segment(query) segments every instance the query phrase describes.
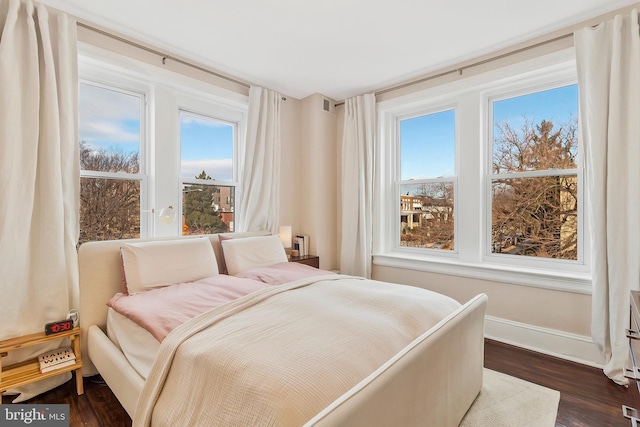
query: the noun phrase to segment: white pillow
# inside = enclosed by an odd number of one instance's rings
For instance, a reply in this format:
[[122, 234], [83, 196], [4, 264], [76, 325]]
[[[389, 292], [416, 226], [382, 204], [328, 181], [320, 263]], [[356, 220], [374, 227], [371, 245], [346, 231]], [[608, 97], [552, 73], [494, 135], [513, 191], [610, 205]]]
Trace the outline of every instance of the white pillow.
[[221, 241], [228, 274], [234, 275], [250, 269], [269, 266], [281, 262], [287, 262], [287, 258], [286, 253], [278, 235], [272, 235], [270, 236], [262, 236], [225, 240]]
[[219, 274], [218, 267], [212, 246], [208, 238], [194, 238], [190, 239], [144, 242], [126, 244], [121, 247], [121, 252], [127, 289], [130, 294], [172, 284], [193, 281]]

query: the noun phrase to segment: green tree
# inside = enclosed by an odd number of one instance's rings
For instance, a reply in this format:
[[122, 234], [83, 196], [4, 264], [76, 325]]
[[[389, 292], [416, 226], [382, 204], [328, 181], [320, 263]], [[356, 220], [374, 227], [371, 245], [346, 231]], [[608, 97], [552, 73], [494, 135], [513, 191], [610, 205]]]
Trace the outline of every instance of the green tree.
[[[183, 209], [186, 229], [183, 230], [183, 234], [205, 234], [225, 232], [228, 231], [228, 227], [222, 220], [214, 202], [217, 194], [219, 200], [220, 187], [212, 185], [205, 185], [193, 184], [183, 189], [184, 194], [183, 203]], [[194, 178], [204, 180], [213, 180], [204, 170]]]

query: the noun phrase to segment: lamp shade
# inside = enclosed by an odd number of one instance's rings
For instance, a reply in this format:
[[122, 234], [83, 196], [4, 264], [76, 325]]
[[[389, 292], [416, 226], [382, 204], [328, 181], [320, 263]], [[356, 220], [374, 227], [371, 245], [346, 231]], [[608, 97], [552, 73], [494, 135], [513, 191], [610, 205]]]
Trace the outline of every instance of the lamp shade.
[[292, 227], [290, 226], [280, 226], [279, 229], [279, 236], [284, 248], [291, 248], [292, 236]]
[[162, 208], [159, 213], [158, 220], [162, 223], [166, 224], [170, 224], [174, 222], [176, 217], [175, 209], [171, 206], [167, 206], [169, 207]]

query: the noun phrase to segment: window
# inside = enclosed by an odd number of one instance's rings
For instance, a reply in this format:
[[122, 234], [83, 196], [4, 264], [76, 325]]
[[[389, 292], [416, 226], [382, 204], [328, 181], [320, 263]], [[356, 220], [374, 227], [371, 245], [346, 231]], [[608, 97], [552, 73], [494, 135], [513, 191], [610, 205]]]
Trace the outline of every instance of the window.
[[379, 131], [377, 164], [379, 176], [374, 190], [381, 203], [376, 205], [373, 256], [373, 264], [586, 293], [590, 290], [588, 226], [584, 214], [583, 174], [580, 158], [575, 58], [571, 49], [558, 54], [540, 57], [533, 62], [525, 62], [406, 95], [381, 100], [377, 105]]
[[[115, 239], [233, 231], [238, 225], [234, 223], [239, 207], [236, 202], [241, 190], [237, 168], [238, 142], [243, 140], [247, 109], [246, 97], [233, 95], [212, 84], [175, 73], [161, 71], [155, 74], [154, 67], [134, 67], [130, 59], [116, 55], [104, 56], [104, 51], [84, 45], [79, 47], [78, 69], [81, 82], [79, 88], [79, 134], [81, 157], [81, 243], [92, 240]], [[159, 213], [171, 206], [177, 214], [174, 221], [160, 221]]]
[[399, 183], [400, 193], [400, 246], [445, 250], [454, 250], [455, 166], [455, 110], [448, 110], [415, 117], [402, 119], [399, 123], [400, 137], [400, 179]]
[[234, 168], [234, 153], [236, 132], [234, 124], [190, 112], [180, 111], [181, 174], [182, 184], [182, 231], [183, 235], [226, 232], [234, 230], [235, 191]]
[[574, 84], [513, 97], [491, 100], [490, 107], [493, 119], [491, 169], [492, 174], [489, 178], [491, 211], [490, 240], [492, 253], [543, 258], [578, 260], [579, 242], [579, 224], [578, 211], [579, 201], [578, 186], [581, 179], [577, 164], [578, 151], [577, 114], [578, 110], [577, 85]]
[[81, 169], [80, 220], [80, 243], [93, 240], [102, 240], [141, 237], [141, 220], [142, 200], [141, 196], [146, 182], [141, 154], [144, 129], [144, 95], [127, 91], [119, 88], [82, 81], [79, 85], [79, 148]]

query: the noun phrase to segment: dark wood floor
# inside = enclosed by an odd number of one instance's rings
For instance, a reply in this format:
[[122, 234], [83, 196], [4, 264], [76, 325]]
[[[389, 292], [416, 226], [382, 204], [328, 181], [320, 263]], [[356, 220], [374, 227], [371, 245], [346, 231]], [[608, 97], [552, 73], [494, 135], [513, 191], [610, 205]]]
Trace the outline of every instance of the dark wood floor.
[[556, 423], [556, 427], [630, 427], [632, 422], [622, 416], [622, 404], [640, 409], [640, 396], [634, 383], [628, 388], [617, 385], [607, 378], [600, 369], [595, 368], [496, 342], [487, 340], [485, 347], [485, 367], [498, 371], [544, 386], [560, 391], [561, 395]]
[[[485, 367], [498, 371], [560, 391], [561, 395], [557, 420], [557, 427], [627, 427], [631, 425], [630, 421], [622, 416], [621, 408], [623, 404], [640, 409], [640, 397], [634, 385], [628, 389], [616, 385], [605, 377], [601, 370], [493, 341], [487, 340], [485, 348]], [[101, 382], [99, 377], [85, 378], [85, 395], [77, 396], [75, 390], [75, 382], [71, 381], [25, 403], [64, 403], [70, 405], [70, 427], [86, 426], [123, 427], [131, 425], [131, 420], [105, 384]], [[3, 404], [10, 403], [11, 398], [6, 396], [1, 399]]]

